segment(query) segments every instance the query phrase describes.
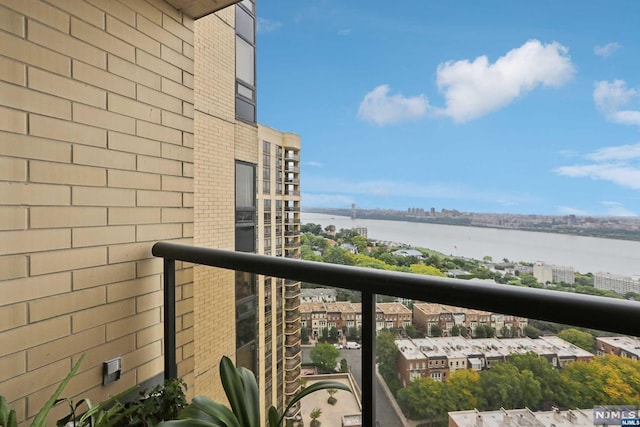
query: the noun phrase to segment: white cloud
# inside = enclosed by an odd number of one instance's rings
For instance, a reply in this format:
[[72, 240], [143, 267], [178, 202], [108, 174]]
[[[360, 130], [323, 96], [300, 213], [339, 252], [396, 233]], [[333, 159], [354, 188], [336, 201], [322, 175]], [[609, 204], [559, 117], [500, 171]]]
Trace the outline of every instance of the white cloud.
[[257, 33], [267, 33], [275, 31], [282, 26], [282, 22], [266, 19], [267, 18], [258, 17], [257, 24]]
[[322, 167], [324, 166], [323, 163], [315, 161], [305, 161], [301, 164], [313, 167]]
[[603, 180], [612, 182], [623, 187], [640, 190], [640, 168], [619, 163], [599, 163], [597, 164], [585, 165], [563, 166], [554, 170], [557, 174], [570, 177], [588, 177], [595, 180]]
[[640, 89], [628, 88], [626, 82], [618, 79], [612, 82], [604, 81], [596, 81], [593, 95], [594, 101], [598, 109], [604, 113], [608, 120], [617, 123], [629, 125], [640, 125], [640, 110], [622, 109], [630, 104], [633, 105], [635, 100], [640, 100]]
[[346, 36], [350, 34], [351, 32], [351, 30], [349, 29], [342, 29], [338, 31], [338, 35], [342, 36]]
[[602, 46], [596, 46], [594, 47], [594, 51], [595, 55], [605, 58], [609, 56], [616, 51], [621, 48], [620, 44], [616, 42], [612, 42]]
[[602, 201], [601, 204], [607, 207], [607, 211], [606, 211], [605, 215], [614, 216], [636, 216], [636, 213], [630, 210], [625, 208], [622, 203], [611, 201]]
[[572, 215], [585, 216], [590, 214], [587, 211], [570, 207], [566, 206], [558, 206], [558, 212], [562, 215]]
[[420, 95], [413, 97], [404, 97], [401, 93], [391, 94], [389, 85], [381, 85], [366, 94], [359, 107], [358, 116], [363, 119], [374, 123], [379, 126], [383, 126], [417, 119], [425, 116], [429, 108], [429, 102], [424, 95]]
[[484, 55], [472, 60], [449, 61], [438, 66], [436, 79], [439, 90], [445, 95], [446, 107], [439, 112], [457, 122], [463, 122], [480, 117], [507, 105], [519, 97], [539, 86], [560, 86], [572, 78], [575, 71], [566, 47], [556, 42], [544, 45], [539, 40], [530, 40], [521, 46], [512, 50], [492, 63]]
[[640, 158], [640, 143], [634, 144], [608, 147], [602, 148], [592, 153], [586, 155], [586, 157], [595, 161], [611, 161], [628, 160]]

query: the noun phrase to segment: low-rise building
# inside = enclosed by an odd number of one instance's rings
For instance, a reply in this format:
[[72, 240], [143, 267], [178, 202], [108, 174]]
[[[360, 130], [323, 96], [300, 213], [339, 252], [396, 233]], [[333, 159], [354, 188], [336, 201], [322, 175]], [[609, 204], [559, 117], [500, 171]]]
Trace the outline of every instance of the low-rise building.
[[575, 272], [573, 267], [552, 265], [546, 264], [542, 262], [537, 262], [533, 267], [533, 275], [538, 282], [543, 283], [559, 283], [561, 282], [569, 284], [573, 284], [575, 281]]
[[337, 293], [336, 289], [330, 288], [316, 288], [306, 289], [302, 288], [301, 291], [301, 302], [314, 303], [325, 302], [329, 303], [336, 302]]
[[538, 427], [594, 427], [593, 416], [593, 409], [576, 409], [564, 411], [555, 408], [551, 411], [534, 412], [527, 408], [523, 409], [519, 409], [488, 411], [481, 412], [475, 409], [463, 411], [449, 412], [449, 427], [504, 427], [515, 426]]
[[630, 358], [634, 360], [640, 360], [640, 338], [632, 337], [623, 336], [619, 337], [600, 337], [596, 338], [596, 350], [598, 356], [606, 355], [610, 354]]

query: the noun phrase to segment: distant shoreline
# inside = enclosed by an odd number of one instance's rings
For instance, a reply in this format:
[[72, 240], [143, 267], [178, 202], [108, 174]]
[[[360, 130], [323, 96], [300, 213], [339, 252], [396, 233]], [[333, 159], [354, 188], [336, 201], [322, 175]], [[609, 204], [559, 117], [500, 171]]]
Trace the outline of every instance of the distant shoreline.
[[[377, 211], [357, 209], [357, 219], [382, 220], [423, 223], [428, 224], [447, 225], [506, 230], [512, 230], [536, 232], [599, 238], [628, 241], [640, 241], [640, 230], [608, 229], [597, 228], [589, 229], [566, 226], [557, 226], [556, 228], [546, 227], [525, 227], [521, 226], [517, 227], [507, 226], [502, 227], [495, 225], [472, 223], [470, 218], [466, 217], [446, 217], [442, 218], [434, 217], [421, 217], [405, 215], [399, 212], [397, 214], [389, 213], [378, 213]], [[352, 212], [350, 209], [313, 208], [305, 209], [301, 212], [350, 217]]]

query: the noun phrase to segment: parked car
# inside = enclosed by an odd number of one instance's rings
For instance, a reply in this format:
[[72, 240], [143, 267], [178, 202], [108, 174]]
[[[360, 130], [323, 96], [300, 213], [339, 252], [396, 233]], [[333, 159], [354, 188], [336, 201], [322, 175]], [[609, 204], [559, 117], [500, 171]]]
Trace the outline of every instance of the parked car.
[[355, 342], [347, 342], [345, 348], [348, 349], [360, 349], [361, 347], [361, 345], [359, 343]]
[[336, 343], [332, 345], [334, 346], [334, 347], [339, 350], [341, 350], [345, 347], [342, 344]]

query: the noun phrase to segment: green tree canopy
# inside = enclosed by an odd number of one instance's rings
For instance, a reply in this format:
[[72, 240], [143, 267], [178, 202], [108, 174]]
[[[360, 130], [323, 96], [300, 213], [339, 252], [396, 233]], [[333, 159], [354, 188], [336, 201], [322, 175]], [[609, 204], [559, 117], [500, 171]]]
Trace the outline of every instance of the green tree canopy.
[[575, 345], [587, 351], [592, 352], [594, 351], [595, 343], [595, 338], [590, 333], [581, 331], [577, 329], [572, 328], [563, 330], [558, 333], [558, 337]]
[[439, 417], [446, 412], [448, 402], [443, 397], [444, 383], [427, 378], [418, 378], [399, 391], [397, 395], [397, 401], [406, 416], [411, 419], [430, 419]]
[[321, 369], [325, 371], [332, 371], [335, 369], [339, 355], [339, 351], [331, 344], [327, 343], [322, 343], [317, 345], [310, 351], [311, 360]]
[[522, 408], [526, 407], [533, 408], [537, 407], [540, 403], [542, 399], [542, 395], [540, 383], [529, 370], [520, 371], [517, 367], [509, 363], [500, 363], [483, 372], [480, 378], [480, 386], [483, 396], [484, 409], [495, 409], [501, 407], [508, 409]]

